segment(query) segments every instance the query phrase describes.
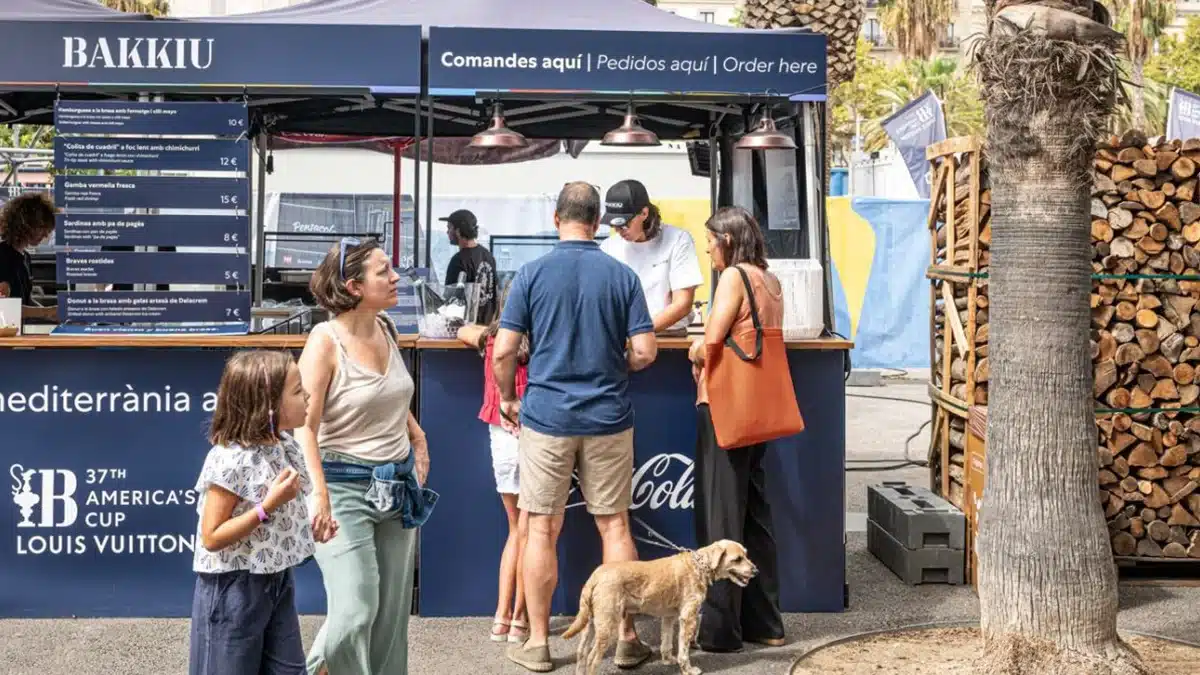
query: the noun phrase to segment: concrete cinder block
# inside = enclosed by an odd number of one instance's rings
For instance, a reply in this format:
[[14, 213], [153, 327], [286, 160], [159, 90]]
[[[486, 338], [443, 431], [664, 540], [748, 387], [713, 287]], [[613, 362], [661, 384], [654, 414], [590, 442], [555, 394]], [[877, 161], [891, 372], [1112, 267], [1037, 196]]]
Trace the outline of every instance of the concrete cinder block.
[[911, 550], [933, 547], [961, 550], [965, 549], [965, 518], [963, 513], [948, 502], [926, 488], [911, 486], [903, 482], [885, 482], [879, 485], [868, 486], [868, 521], [874, 522], [904, 547]]
[[965, 551], [943, 547], [931, 547], [915, 549], [908, 549], [899, 541], [886, 532], [878, 523], [868, 520], [867, 533], [868, 550], [903, 581], [908, 585], [931, 584], [963, 585], [964, 580]]

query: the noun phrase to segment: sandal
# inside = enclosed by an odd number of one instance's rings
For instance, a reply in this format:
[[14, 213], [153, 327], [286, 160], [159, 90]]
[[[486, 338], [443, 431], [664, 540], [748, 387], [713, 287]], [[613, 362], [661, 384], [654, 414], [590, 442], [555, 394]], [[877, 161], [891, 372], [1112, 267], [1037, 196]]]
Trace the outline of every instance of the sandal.
[[515, 619], [511, 621], [510, 628], [507, 639], [509, 643], [514, 643], [518, 644], [523, 643], [528, 639], [528, 622]]
[[510, 621], [496, 617], [493, 622], [491, 630], [489, 635], [489, 639], [494, 642], [504, 642], [509, 639], [510, 631]]

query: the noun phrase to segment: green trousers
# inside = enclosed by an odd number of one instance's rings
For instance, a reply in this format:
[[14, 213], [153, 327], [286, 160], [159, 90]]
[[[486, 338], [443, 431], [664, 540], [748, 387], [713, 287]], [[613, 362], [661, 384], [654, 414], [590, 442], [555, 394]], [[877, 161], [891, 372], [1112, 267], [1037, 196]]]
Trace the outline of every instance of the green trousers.
[[335, 482], [328, 485], [332, 514], [339, 526], [338, 534], [330, 542], [316, 545], [315, 559], [322, 573], [327, 601], [326, 620], [316, 637], [309, 654], [307, 666], [310, 675], [318, 674], [324, 666], [331, 675], [407, 675], [408, 631], [413, 589], [417, 529], [403, 529], [398, 515], [380, 513], [365, 498], [367, 482]]

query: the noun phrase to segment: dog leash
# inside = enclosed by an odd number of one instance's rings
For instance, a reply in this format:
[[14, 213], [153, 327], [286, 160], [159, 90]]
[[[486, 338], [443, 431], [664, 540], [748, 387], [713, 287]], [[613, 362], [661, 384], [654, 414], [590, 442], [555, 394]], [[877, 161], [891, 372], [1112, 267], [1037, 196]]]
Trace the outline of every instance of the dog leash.
[[693, 552], [692, 549], [688, 549], [677, 545], [655, 530], [639, 517], [630, 512], [631, 519], [642, 527], [654, 539], [648, 539], [634, 535], [634, 539], [643, 543], [659, 547], [679, 553], [688, 552]]

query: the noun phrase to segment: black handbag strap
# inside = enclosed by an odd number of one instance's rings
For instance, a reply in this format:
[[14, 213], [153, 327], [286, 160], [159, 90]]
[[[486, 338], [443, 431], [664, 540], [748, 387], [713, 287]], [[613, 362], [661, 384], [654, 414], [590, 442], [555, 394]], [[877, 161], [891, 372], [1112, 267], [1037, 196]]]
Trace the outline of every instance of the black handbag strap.
[[750, 313], [756, 334], [754, 356], [748, 356], [733, 339], [732, 334], [727, 336], [724, 344], [729, 348], [743, 361], [748, 362], [757, 360], [761, 356], [763, 349], [764, 332], [760, 319], [752, 285], [748, 275], [740, 265], [735, 267], [739, 273], [744, 284], [750, 309]]

